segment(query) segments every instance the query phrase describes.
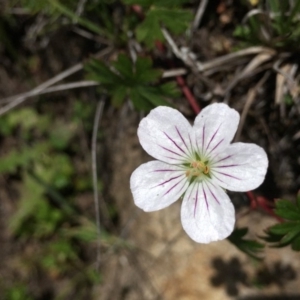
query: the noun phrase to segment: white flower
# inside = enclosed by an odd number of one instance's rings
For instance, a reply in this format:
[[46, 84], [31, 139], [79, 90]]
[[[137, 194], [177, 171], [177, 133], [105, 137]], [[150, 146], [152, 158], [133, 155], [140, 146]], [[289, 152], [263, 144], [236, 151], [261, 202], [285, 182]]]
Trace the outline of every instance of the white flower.
[[206, 243], [223, 239], [230, 235], [233, 230], [235, 219], [234, 207], [224, 189], [242, 192], [257, 188], [264, 180], [268, 164], [268, 160], [265, 151], [260, 147], [254, 144], [238, 143], [230, 144], [238, 127], [239, 119], [239, 113], [225, 104], [211, 104], [203, 109], [195, 119], [194, 126], [190, 125], [186, 118], [177, 110], [163, 106], [155, 108], [140, 123], [138, 130], [138, 136], [141, 144], [145, 151], [158, 160], [148, 162], [138, 167], [131, 176], [130, 184], [135, 204], [146, 212], [159, 210], [168, 206], [183, 196], [181, 219], [183, 228], [194, 241], [201, 243]]

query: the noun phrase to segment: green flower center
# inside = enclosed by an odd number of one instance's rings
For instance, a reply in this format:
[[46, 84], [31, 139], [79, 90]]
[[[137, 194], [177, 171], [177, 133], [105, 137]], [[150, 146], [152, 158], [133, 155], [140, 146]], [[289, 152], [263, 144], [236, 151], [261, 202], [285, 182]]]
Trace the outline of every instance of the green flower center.
[[205, 176], [209, 177], [210, 179], [210, 168], [209, 163], [208, 161], [196, 160], [194, 161], [193, 161], [187, 166], [186, 175], [190, 181], [193, 181], [198, 178], [202, 178]]

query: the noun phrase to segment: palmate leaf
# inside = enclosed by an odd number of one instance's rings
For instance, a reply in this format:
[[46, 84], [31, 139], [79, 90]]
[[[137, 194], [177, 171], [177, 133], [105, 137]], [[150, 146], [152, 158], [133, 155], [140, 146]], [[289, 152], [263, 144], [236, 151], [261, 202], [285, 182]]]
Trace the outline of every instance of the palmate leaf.
[[283, 247], [291, 244], [292, 249], [296, 251], [300, 251], [300, 198], [299, 193], [295, 204], [290, 201], [286, 200], [280, 200], [276, 201], [275, 206], [275, 213], [282, 218], [286, 220], [280, 224], [276, 224], [270, 227], [266, 232], [267, 236], [263, 237], [263, 239], [269, 242], [274, 244], [273, 247]]
[[184, 32], [188, 27], [193, 17], [190, 11], [183, 9], [181, 5], [187, 2], [187, 0], [161, 0], [124, 0], [125, 3], [130, 5], [135, 4], [142, 5], [140, 6], [144, 7], [145, 17], [144, 21], [136, 28], [136, 34], [137, 38], [140, 42], [144, 42], [150, 48], [154, 46], [155, 41], [164, 39], [163, 35], [161, 31], [161, 26], [165, 26], [171, 33], [176, 34], [180, 34]]
[[136, 109], [147, 111], [159, 105], [169, 106], [170, 105], [165, 98], [170, 97], [175, 97], [179, 94], [177, 89], [175, 83], [170, 82], [159, 85], [157, 83], [161, 77], [163, 71], [152, 68], [152, 62], [150, 58], [138, 58], [135, 64], [124, 54], [120, 54], [117, 60], [112, 65], [114, 66], [111, 69], [102, 62], [94, 59], [86, 65], [86, 69], [88, 72], [88, 78], [94, 80], [99, 81], [101, 85], [111, 97], [112, 104], [118, 108], [123, 103], [126, 98], [130, 99]]
[[247, 228], [238, 228], [233, 231], [233, 232], [228, 238], [228, 240], [244, 253], [253, 258], [259, 260], [262, 258], [258, 256], [264, 247], [264, 245], [258, 242], [257, 241], [244, 239], [244, 236], [247, 234], [248, 230]]
[[171, 33], [176, 34], [180, 34], [184, 32], [187, 28], [192, 19], [191, 16], [192, 16], [190, 12], [179, 9], [172, 9], [160, 7], [155, 7], [147, 13], [145, 20], [139, 25], [136, 30], [136, 34], [137, 38], [140, 42], [144, 42], [150, 48], [154, 46], [155, 41], [160, 40], [161, 42], [164, 38], [161, 30], [161, 26], [164, 25]]

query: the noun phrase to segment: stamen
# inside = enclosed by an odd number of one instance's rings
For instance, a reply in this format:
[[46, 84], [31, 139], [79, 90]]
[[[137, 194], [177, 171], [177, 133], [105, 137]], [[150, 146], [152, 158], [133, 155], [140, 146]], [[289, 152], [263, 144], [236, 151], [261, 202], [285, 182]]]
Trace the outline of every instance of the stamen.
[[210, 168], [208, 165], [209, 162], [207, 161], [204, 162], [200, 160], [195, 160], [190, 163], [190, 167], [186, 172], [186, 177], [189, 177], [190, 179], [204, 175], [209, 176]]

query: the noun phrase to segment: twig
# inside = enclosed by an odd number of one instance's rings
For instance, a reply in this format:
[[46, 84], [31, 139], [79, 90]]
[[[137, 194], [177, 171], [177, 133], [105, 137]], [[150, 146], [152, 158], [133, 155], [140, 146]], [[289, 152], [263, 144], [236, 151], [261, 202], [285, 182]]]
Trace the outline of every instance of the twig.
[[194, 21], [192, 27], [193, 30], [196, 30], [198, 27], [202, 19], [202, 17], [206, 8], [207, 4], [208, 4], [208, 0], [201, 0], [201, 1], [198, 8]]
[[8, 104], [0, 109], [0, 116], [3, 115], [15, 107], [23, 102], [27, 99], [29, 94], [32, 96], [37, 95], [52, 85], [71, 75], [80, 70], [83, 68], [83, 65], [84, 64], [80, 63], [68, 69], [49, 80], [40, 85], [35, 88], [25, 96], [23, 95], [17, 97], [12, 101]]
[[187, 72], [187, 70], [183, 68], [178, 68], [180, 69], [174, 69], [163, 72], [162, 77], [163, 78], [175, 77], [176, 76], [185, 75]]
[[253, 55], [263, 52], [268, 53], [275, 55], [276, 53], [273, 49], [265, 47], [259, 46], [253, 46], [255, 47], [250, 47], [242, 50], [219, 57], [216, 58], [204, 63], [197, 62], [197, 67], [200, 72], [203, 72], [212, 68], [214, 68], [224, 64], [229, 63], [232, 61], [236, 60], [236, 59], [244, 56]]
[[187, 55], [180, 50], [173, 39], [169, 33], [165, 28], [160, 28], [165, 38], [172, 50], [175, 56], [184, 62], [188, 66], [194, 69], [197, 69], [198, 72], [204, 72], [206, 71], [234, 61], [238, 58], [245, 56], [258, 54], [263, 52], [263, 53], [271, 55], [275, 55], [277, 53], [274, 50], [266, 47], [259, 46], [251, 47], [232, 53], [213, 59], [205, 63], [200, 62], [193, 58], [189, 55]]
[[266, 72], [259, 82], [255, 85], [255, 87], [249, 90], [247, 97], [246, 104], [245, 104], [242, 112], [240, 121], [239, 125], [234, 141], [239, 141], [242, 130], [244, 126], [245, 121], [249, 110], [251, 106], [254, 101], [258, 91], [265, 82], [269, 76], [270, 74], [270, 72]]
[[[1, 108], [0, 109], [0, 116], [6, 113], [10, 110], [23, 102], [29, 97], [30, 97], [41, 94], [43, 90], [43, 92], [49, 87], [60, 81], [65, 78], [83, 69], [83, 63], [79, 63], [72, 67], [57, 75], [51, 79], [43, 83], [32, 90], [28, 92], [0, 100], [0, 103], [7, 102], [5, 103], [10, 102], [9, 104]], [[113, 49], [110, 45], [109, 47], [105, 48], [95, 55], [94, 56], [95, 58], [99, 58], [108, 54]]]
[[85, 4], [86, 4], [87, 0], [79, 0], [76, 11], [76, 14], [77, 16], [81, 16], [83, 12]]
[[6, 98], [0, 100], [0, 103], [7, 103], [13, 101], [17, 98], [23, 97], [25, 101], [28, 98], [39, 95], [55, 92], [60, 91], [85, 87], [95, 86], [99, 85], [99, 82], [91, 81], [78, 81], [80, 82], [75, 82], [64, 84], [58, 85], [51, 87], [48, 88], [37, 93], [33, 90], [25, 93], [10, 97]]
[[94, 193], [94, 199], [96, 219], [97, 231], [98, 238], [97, 247], [96, 268], [98, 272], [100, 268], [100, 254], [101, 238], [100, 217], [99, 200], [98, 189], [97, 166], [97, 136], [99, 124], [102, 117], [105, 100], [103, 97], [99, 102], [97, 106], [94, 121], [91, 146], [92, 166], [93, 187]]

